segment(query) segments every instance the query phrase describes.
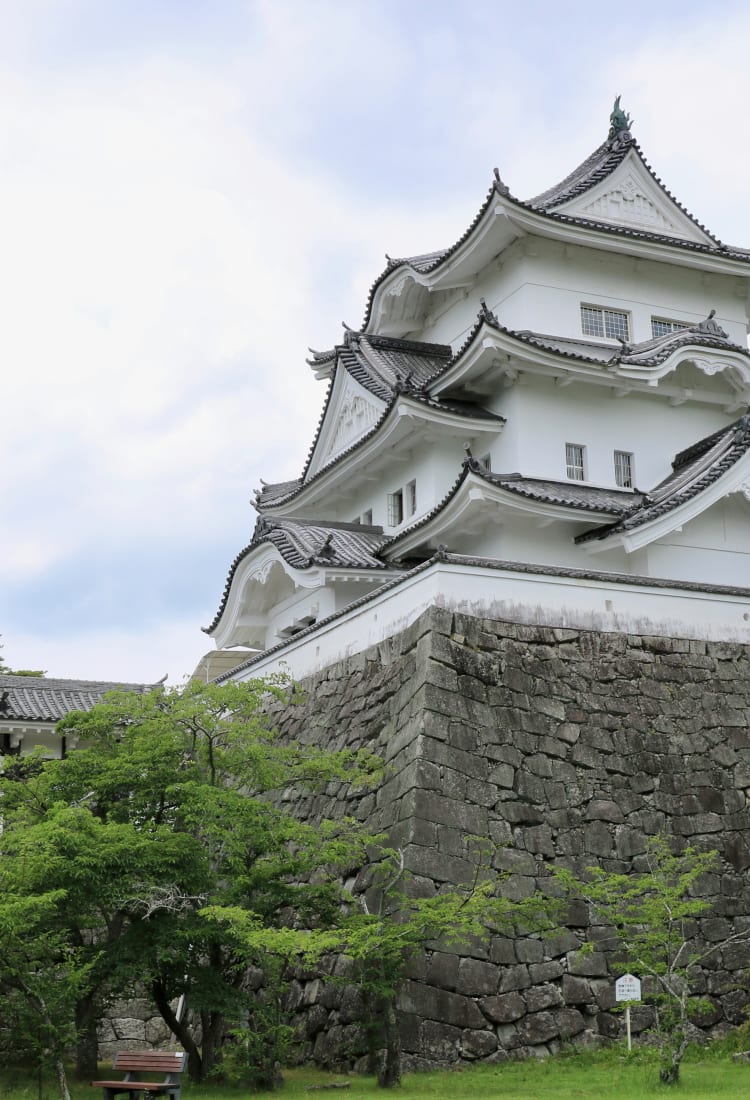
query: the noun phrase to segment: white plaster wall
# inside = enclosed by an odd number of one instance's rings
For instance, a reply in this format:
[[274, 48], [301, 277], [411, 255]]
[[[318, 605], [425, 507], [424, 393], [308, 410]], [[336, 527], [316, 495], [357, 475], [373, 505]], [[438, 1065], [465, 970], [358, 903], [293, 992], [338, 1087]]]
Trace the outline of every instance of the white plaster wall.
[[750, 506], [738, 494], [718, 502], [680, 530], [675, 531], [647, 547], [649, 574], [653, 576], [664, 575], [681, 579], [705, 581], [741, 586], [750, 584]]
[[496, 444], [497, 459], [493, 466], [498, 472], [520, 472], [527, 476], [566, 480], [565, 442], [583, 445], [586, 449], [588, 483], [615, 488], [614, 450], [634, 453], [635, 486], [646, 491], [669, 475], [675, 454], [736, 419], [715, 406], [691, 404], [673, 406], [658, 396], [635, 394], [619, 399], [601, 387], [577, 383], [564, 388], [556, 387], [552, 379], [529, 378], [525, 384], [503, 391], [497, 407], [507, 418], [506, 429]]
[[[488, 305], [506, 327], [578, 338], [582, 336], [580, 309], [581, 303], [626, 310], [631, 317], [631, 339], [636, 342], [651, 339], [651, 316], [695, 323], [704, 319], [712, 308], [732, 340], [744, 346], [747, 338], [746, 292], [734, 277], [703, 273], [674, 264], [644, 260], [538, 238], [527, 238], [510, 246], [497, 261], [478, 277], [470, 290], [462, 291], [436, 316], [428, 317], [424, 330], [416, 338], [451, 344], [455, 349], [463, 342], [475, 321], [480, 297], [485, 297]], [[620, 346], [611, 341], [614, 351]]]
[[750, 595], [726, 595], [623, 584], [603, 576], [596, 579], [533, 576], [508, 570], [494, 570], [466, 564], [435, 563], [373, 599], [270, 654], [236, 675], [237, 680], [284, 670], [297, 679], [364, 650], [403, 630], [431, 605], [494, 618], [556, 626], [644, 633], [666, 636], [750, 642]]

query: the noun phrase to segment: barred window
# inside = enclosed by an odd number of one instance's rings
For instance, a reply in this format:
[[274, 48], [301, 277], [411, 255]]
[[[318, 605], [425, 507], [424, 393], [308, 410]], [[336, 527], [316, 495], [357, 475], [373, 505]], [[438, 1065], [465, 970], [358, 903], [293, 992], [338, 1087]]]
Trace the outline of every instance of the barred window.
[[651, 319], [652, 337], [656, 338], [680, 331], [688, 327], [686, 323], [652, 316]]
[[417, 508], [416, 481], [412, 479], [406, 486], [406, 514], [409, 516], [415, 515]]
[[584, 335], [616, 339], [629, 340], [629, 327], [628, 314], [623, 311], [610, 310], [599, 307], [581, 305], [581, 315], [582, 331]]
[[402, 489], [399, 489], [394, 492], [388, 494], [388, 520], [389, 526], [394, 527], [398, 526], [403, 522], [404, 516], [404, 494]]
[[565, 447], [566, 453], [566, 475], [570, 480], [585, 481], [585, 447], [581, 445], [566, 443]]
[[618, 451], [614, 451], [614, 458], [615, 480], [617, 485], [624, 488], [633, 488], [634, 484], [633, 461], [633, 454], [628, 452]]

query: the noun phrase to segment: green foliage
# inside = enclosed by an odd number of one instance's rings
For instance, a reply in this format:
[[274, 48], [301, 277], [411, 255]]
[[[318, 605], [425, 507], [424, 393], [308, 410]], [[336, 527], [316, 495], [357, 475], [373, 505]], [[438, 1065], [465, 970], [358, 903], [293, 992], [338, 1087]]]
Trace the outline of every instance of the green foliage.
[[[0, 881], [32, 901], [54, 891], [39, 932], [56, 936], [65, 948], [78, 950], [85, 979], [78, 988], [75, 1011], [80, 1043], [83, 1023], [90, 1035], [107, 997], [126, 990], [133, 981], [145, 982], [169, 1025], [189, 1054], [191, 1075], [198, 1078], [217, 1067], [226, 1031], [251, 1013], [255, 995], [244, 987], [248, 948], [231, 921], [207, 920], [200, 911], [218, 906], [236, 914], [254, 931], [256, 952], [294, 933], [294, 927], [323, 927], [338, 915], [341, 894], [332, 876], [319, 870], [345, 867], [362, 858], [358, 832], [348, 823], [313, 828], [296, 820], [278, 797], [332, 782], [372, 782], [378, 764], [369, 754], [327, 753], [315, 747], [281, 742], [267, 726], [262, 704], [270, 697], [288, 698], [288, 685], [279, 680], [217, 686], [190, 684], [182, 692], [159, 691], [144, 695], [113, 693], [89, 713], [70, 714], [59, 726], [60, 733], [77, 738], [82, 746], [64, 760], [22, 759], [0, 779], [5, 829], [0, 840]], [[171, 1003], [182, 994], [200, 1018], [203, 1036], [200, 1050], [187, 1024], [174, 1018]]]
[[700, 879], [716, 868], [719, 856], [717, 852], [703, 852], [691, 847], [674, 855], [666, 838], [656, 837], [648, 845], [645, 870], [625, 875], [607, 872], [598, 867], [589, 867], [583, 881], [567, 870], [557, 870], [556, 877], [569, 893], [583, 897], [599, 920], [610, 926], [621, 963], [643, 980], [644, 999], [654, 1007], [655, 1021], [653, 1032], [660, 1058], [660, 1080], [667, 1085], [679, 1081], [679, 1069], [692, 1035], [691, 1021], [700, 1016], [704, 1003], [694, 990], [699, 964], [727, 943], [748, 936], [750, 930], [741, 930], [721, 943], [705, 944], [697, 936], [696, 919], [711, 910], [711, 902], [700, 891]]

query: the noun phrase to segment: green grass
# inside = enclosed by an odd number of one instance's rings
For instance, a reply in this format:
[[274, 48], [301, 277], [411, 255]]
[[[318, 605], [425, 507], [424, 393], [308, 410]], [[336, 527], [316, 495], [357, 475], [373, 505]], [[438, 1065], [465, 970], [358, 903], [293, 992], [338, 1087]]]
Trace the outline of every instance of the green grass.
[[[683, 1063], [678, 1087], [660, 1086], [655, 1064], [641, 1055], [630, 1057], [611, 1051], [596, 1055], [566, 1055], [539, 1061], [512, 1062], [496, 1066], [479, 1066], [453, 1071], [407, 1075], [400, 1090], [389, 1093], [378, 1089], [373, 1078], [325, 1074], [311, 1069], [288, 1069], [282, 1089], [271, 1095], [279, 1100], [372, 1100], [395, 1096], [400, 1100], [568, 1100], [640, 1100], [644, 1097], [685, 1098], [697, 1100], [746, 1100], [750, 1092], [750, 1064], [732, 1062], [730, 1054], [699, 1054]], [[0, 1095], [3, 1100], [38, 1100], [39, 1090], [35, 1072], [6, 1069], [0, 1071]], [[242, 1100], [251, 1093], [244, 1087], [192, 1086], [188, 1082], [183, 1090], [184, 1100]], [[101, 1100], [101, 1092], [71, 1081], [72, 1100]], [[349, 1089], [326, 1092], [307, 1092], [308, 1086], [336, 1081], [349, 1081]], [[56, 1083], [46, 1075], [41, 1089], [42, 1100], [57, 1100]]]

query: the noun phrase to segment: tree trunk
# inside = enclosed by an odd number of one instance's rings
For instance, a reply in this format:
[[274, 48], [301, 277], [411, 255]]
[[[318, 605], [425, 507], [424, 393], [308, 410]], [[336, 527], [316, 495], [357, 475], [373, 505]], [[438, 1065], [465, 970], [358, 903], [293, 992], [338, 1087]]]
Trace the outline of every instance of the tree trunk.
[[159, 981], [155, 980], [152, 984], [151, 991], [157, 1008], [167, 1026], [178, 1041], [188, 1056], [188, 1063], [187, 1067], [190, 1080], [197, 1084], [203, 1081], [204, 1069], [202, 1056], [189, 1028], [183, 1021], [178, 1020], [170, 1005], [169, 998], [163, 986]]
[[88, 994], [77, 1001], [75, 1008], [76, 1046], [76, 1074], [80, 1079], [89, 1081], [97, 1077], [98, 1069], [98, 1040], [97, 1029], [99, 1021], [99, 1007], [93, 994]]
[[221, 1050], [225, 1032], [225, 1020], [222, 1014], [215, 1012], [201, 1012], [202, 1032], [202, 1057], [204, 1078], [216, 1071], [220, 1063], [221, 1057]]
[[383, 1059], [378, 1076], [378, 1086], [385, 1088], [390, 1088], [400, 1085], [402, 1073], [400, 1036], [395, 1008], [395, 997], [384, 997], [379, 999], [379, 1009], [382, 1020], [385, 1050]]
[[675, 1085], [679, 1083], [679, 1076], [680, 1068], [679, 1063], [672, 1063], [661, 1066], [659, 1074], [660, 1083], [667, 1085]]

